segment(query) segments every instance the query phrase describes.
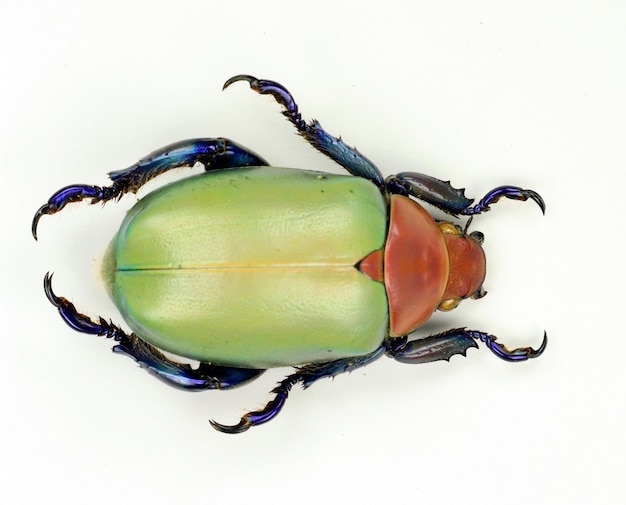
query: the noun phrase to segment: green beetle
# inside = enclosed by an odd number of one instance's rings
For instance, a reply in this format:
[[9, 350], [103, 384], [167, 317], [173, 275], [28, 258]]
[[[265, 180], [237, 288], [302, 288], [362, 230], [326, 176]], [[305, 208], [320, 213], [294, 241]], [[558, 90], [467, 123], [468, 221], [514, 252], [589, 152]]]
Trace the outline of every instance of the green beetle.
[[[297, 368], [273, 389], [274, 397], [263, 409], [245, 414], [236, 425], [211, 424], [220, 431], [235, 434], [272, 419], [280, 411], [294, 383], [307, 387], [317, 380], [362, 367], [384, 354], [407, 364], [449, 359], [482, 341], [498, 356], [509, 361], [522, 361], [542, 354], [548, 339], [536, 350], [530, 347], [508, 350], [487, 333], [462, 328], [415, 340], [407, 338], [437, 310], [452, 310], [463, 298], [482, 298], [486, 264], [481, 235], [449, 221], [436, 221], [414, 198], [428, 202], [453, 216], [472, 216], [485, 211], [501, 197], [520, 200], [532, 199], [545, 211], [544, 202], [535, 191], [505, 185], [488, 192], [477, 204], [446, 182], [423, 174], [405, 172], [384, 179], [372, 162], [323, 130], [318, 122], [304, 122], [290, 93], [277, 82], [241, 75], [229, 79], [224, 86], [246, 80], [256, 92], [272, 95], [284, 108], [283, 113], [310, 144], [345, 168], [352, 175], [334, 175], [318, 172], [272, 167], [262, 157], [226, 138], [196, 139], [172, 144], [156, 151], [125, 170], [110, 173], [111, 186], [72, 185], [59, 190], [36, 212], [31, 229], [35, 238], [40, 217], [60, 211], [66, 204], [83, 200], [105, 202], [137, 190], [149, 180], [173, 168], [203, 163], [207, 172], [170, 184], [150, 193], [130, 210], [104, 256], [103, 274], [109, 293], [133, 334], [101, 318], [96, 321], [78, 312], [70, 301], [53, 293], [50, 273], [44, 279], [45, 293], [67, 324], [78, 331], [112, 338], [118, 342], [113, 350], [126, 354], [163, 381], [186, 390], [231, 388], [250, 381], [271, 367], [292, 366]], [[197, 369], [164, 356], [161, 350], [201, 362]]]

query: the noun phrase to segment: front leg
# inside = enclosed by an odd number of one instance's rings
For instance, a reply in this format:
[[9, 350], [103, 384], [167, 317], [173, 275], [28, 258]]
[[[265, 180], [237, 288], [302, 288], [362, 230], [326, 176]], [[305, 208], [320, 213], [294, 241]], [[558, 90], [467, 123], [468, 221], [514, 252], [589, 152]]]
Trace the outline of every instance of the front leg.
[[379, 187], [383, 187], [383, 176], [377, 167], [368, 159], [355, 149], [344, 143], [341, 139], [328, 134], [316, 120], [306, 123], [302, 118], [294, 99], [288, 90], [280, 84], [269, 80], [258, 79], [249, 75], [237, 75], [227, 80], [223, 87], [225, 89], [232, 84], [239, 81], [246, 81], [255, 92], [262, 94], [270, 94], [284, 109], [283, 114], [296, 128], [298, 132], [308, 143], [344, 168], [353, 175], [370, 180]]
[[545, 215], [545, 204], [541, 196], [533, 190], [524, 189], [516, 186], [502, 186], [495, 188], [486, 194], [476, 205], [472, 206], [473, 200], [466, 197], [463, 189], [457, 189], [452, 186], [449, 181], [443, 181], [425, 174], [410, 172], [404, 172], [388, 177], [385, 181], [385, 186], [389, 193], [415, 197], [433, 205], [447, 213], [454, 215], [475, 215], [490, 210], [490, 205], [497, 202], [500, 198], [504, 198], [524, 201], [531, 198], [537, 204]]
[[265, 166], [269, 164], [262, 158], [246, 148], [228, 139], [222, 138], [186, 140], [171, 144], [153, 152], [126, 169], [108, 173], [113, 182], [111, 186], [70, 185], [56, 192], [35, 214], [32, 224], [32, 235], [37, 240], [37, 225], [42, 216], [55, 214], [61, 210], [69, 203], [90, 199], [90, 203], [105, 202], [119, 198], [129, 192], [135, 193], [147, 182], [172, 169], [183, 167], [191, 167], [197, 163], [204, 164], [207, 171], [248, 166]]
[[418, 364], [442, 360], [449, 360], [453, 355], [460, 354], [464, 356], [470, 347], [478, 347], [476, 341], [482, 341], [497, 356], [505, 361], [516, 362], [535, 358], [542, 354], [547, 344], [547, 336], [545, 332], [541, 346], [536, 350], [531, 347], [524, 347], [511, 350], [496, 341], [496, 337], [483, 332], [461, 328], [456, 328], [436, 335], [409, 341], [406, 336], [389, 339], [387, 355], [402, 363]]
[[461, 215], [475, 215], [490, 210], [490, 205], [497, 202], [502, 197], [509, 199], [516, 200], [525, 201], [529, 199], [533, 200], [540, 208], [545, 216], [545, 204], [541, 196], [534, 191], [525, 189], [515, 186], [500, 186], [488, 192], [476, 205], [466, 208], [461, 211]]

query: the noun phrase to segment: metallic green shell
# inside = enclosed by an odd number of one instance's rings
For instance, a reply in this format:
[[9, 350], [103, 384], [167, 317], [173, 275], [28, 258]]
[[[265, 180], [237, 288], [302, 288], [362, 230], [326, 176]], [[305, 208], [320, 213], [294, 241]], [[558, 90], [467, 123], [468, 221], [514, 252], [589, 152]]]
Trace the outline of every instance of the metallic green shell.
[[106, 275], [110, 280], [112, 297], [129, 327], [143, 339], [164, 350], [201, 361], [233, 366], [262, 368], [309, 363], [365, 354], [378, 347], [388, 331], [388, 312], [385, 288], [354, 268], [365, 255], [384, 246], [387, 223], [386, 203], [377, 187], [362, 178], [272, 167], [249, 167], [202, 174], [168, 185], [146, 196], [128, 214], [110, 248]]

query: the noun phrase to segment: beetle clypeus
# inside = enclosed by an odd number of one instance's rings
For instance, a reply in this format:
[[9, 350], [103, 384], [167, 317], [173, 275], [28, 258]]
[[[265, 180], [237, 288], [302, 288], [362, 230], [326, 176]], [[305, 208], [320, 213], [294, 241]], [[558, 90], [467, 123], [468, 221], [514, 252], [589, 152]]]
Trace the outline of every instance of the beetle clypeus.
[[[448, 359], [483, 341], [496, 356], [508, 361], [521, 361], [541, 355], [548, 341], [545, 334], [540, 348], [507, 349], [488, 333], [459, 328], [411, 341], [406, 337], [422, 325], [436, 309], [451, 310], [463, 299], [484, 297], [485, 259], [481, 232], [466, 233], [468, 227], [434, 219], [413, 198], [420, 199], [455, 217], [479, 215], [501, 198], [535, 201], [544, 213], [545, 203], [535, 191], [505, 185], [488, 192], [476, 205], [448, 183], [423, 174], [406, 172], [384, 178], [373, 163], [341, 140], [330, 136], [317, 121], [304, 122], [290, 93], [277, 82], [241, 75], [229, 79], [223, 87], [246, 80], [255, 92], [272, 95], [303, 139], [347, 170], [352, 176], [272, 167], [260, 156], [226, 138], [195, 139], [174, 143], [156, 151], [125, 170], [110, 172], [111, 186], [70, 185], [58, 191], [36, 213], [31, 227], [34, 238], [41, 216], [58, 212], [69, 203], [80, 201], [106, 202], [137, 191], [148, 181], [169, 170], [203, 163], [206, 172], [165, 186], [143, 197], [128, 213], [105, 255], [103, 274], [110, 295], [133, 333], [129, 334], [102, 318], [95, 320], [78, 312], [70, 301], [53, 293], [50, 273], [44, 277], [44, 292], [68, 325], [80, 332], [113, 338], [117, 343], [112, 350], [129, 356], [165, 383], [187, 390], [233, 388], [257, 377], [267, 368], [292, 365], [296, 369], [272, 390], [273, 398], [263, 409], [245, 414], [235, 426], [210, 422], [217, 430], [236, 434], [272, 419], [280, 411], [293, 385], [299, 383], [305, 388], [322, 378], [360, 368], [385, 354], [403, 363], [421, 363]], [[159, 349], [201, 362], [197, 369], [166, 357]]]

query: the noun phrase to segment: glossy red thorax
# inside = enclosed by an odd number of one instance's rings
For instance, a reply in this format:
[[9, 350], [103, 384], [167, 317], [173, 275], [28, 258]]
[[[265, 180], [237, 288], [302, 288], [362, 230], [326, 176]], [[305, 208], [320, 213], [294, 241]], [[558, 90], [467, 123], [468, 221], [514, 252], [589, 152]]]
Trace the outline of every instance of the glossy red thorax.
[[385, 247], [368, 255], [358, 266], [361, 271], [373, 279], [385, 283], [389, 306], [390, 330], [392, 335], [406, 335], [421, 326], [437, 308], [441, 310], [450, 310], [456, 307], [463, 298], [481, 296], [486, 270], [485, 256], [479, 241], [452, 223], [448, 222], [437, 223], [421, 205], [406, 197], [393, 195], [390, 201], [390, 214], [389, 227]]

